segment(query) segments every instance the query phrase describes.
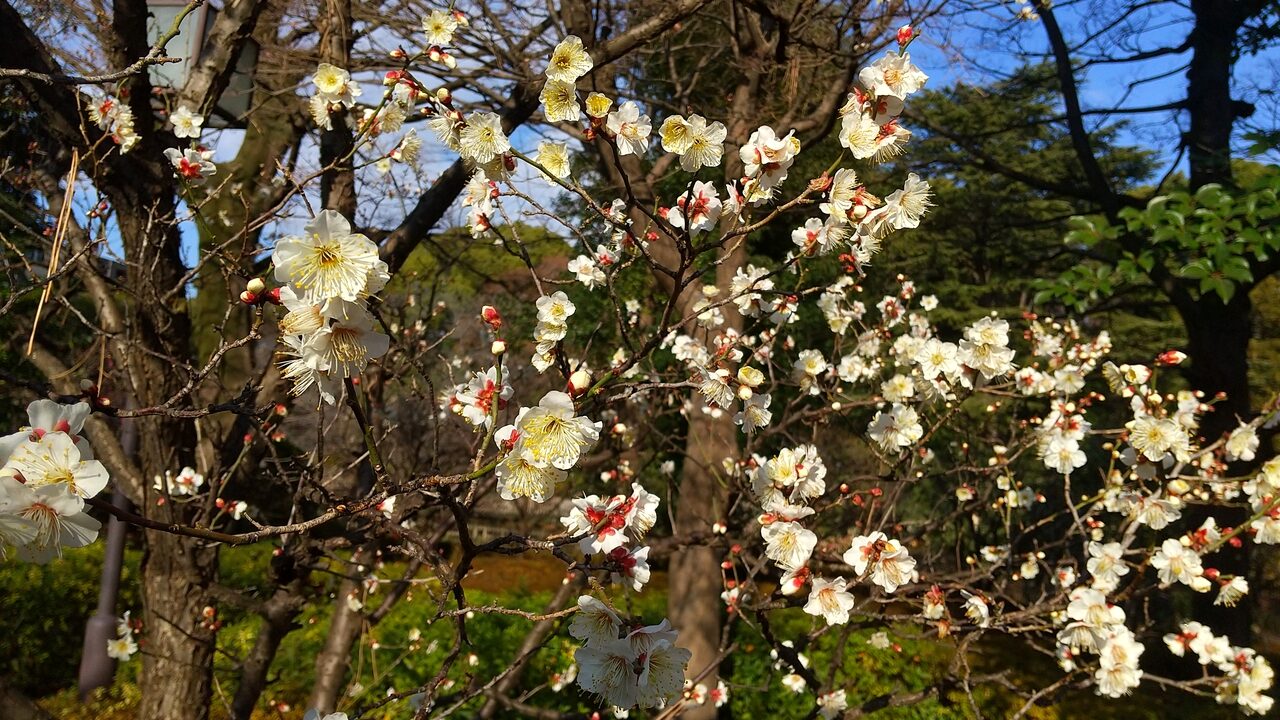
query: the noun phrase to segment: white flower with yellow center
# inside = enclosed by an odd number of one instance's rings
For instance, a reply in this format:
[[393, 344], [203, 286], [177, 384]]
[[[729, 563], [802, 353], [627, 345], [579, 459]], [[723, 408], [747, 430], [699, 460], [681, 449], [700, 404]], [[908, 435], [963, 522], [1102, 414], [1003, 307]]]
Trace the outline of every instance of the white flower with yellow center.
[[546, 73], [547, 77], [552, 80], [573, 83], [591, 70], [594, 65], [590, 54], [586, 51], [580, 38], [570, 35], [560, 42], [553, 51]]
[[761, 534], [766, 543], [766, 554], [779, 567], [785, 570], [794, 570], [804, 565], [809, 560], [817, 541], [817, 535], [795, 522], [775, 522], [762, 527]]
[[578, 612], [574, 614], [568, 630], [571, 636], [587, 643], [616, 640], [623, 627], [622, 620], [611, 609], [598, 599], [588, 595], [583, 595], [578, 598]]
[[724, 141], [727, 133], [725, 126], [719, 122], [707, 124], [706, 119], [698, 115], [693, 115], [689, 118], [687, 126], [688, 146], [681, 154], [681, 167], [688, 172], [694, 172], [704, 166], [713, 167], [719, 165], [722, 158]]
[[305, 346], [307, 337], [302, 335], [286, 335], [281, 338], [281, 342], [286, 348], [282, 353], [284, 359], [279, 363], [282, 377], [293, 384], [290, 394], [298, 398], [314, 386], [318, 389], [319, 400], [329, 405], [334, 405], [342, 390], [342, 378], [335, 373], [325, 370], [320, 370], [312, 365], [310, 355]]
[[315, 370], [331, 372], [341, 377], [351, 377], [361, 373], [371, 358], [381, 357], [389, 349], [389, 336], [373, 330], [373, 318], [366, 310], [323, 327], [307, 338], [303, 348], [303, 357]]
[[541, 503], [553, 494], [557, 484], [564, 481], [567, 476], [566, 472], [551, 466], [546, 461], [536, 460], [529, 449], [521, 443], [496, 466], [497, 488], [500, 496], [505, 500], [512, 500], [522, 497], [528, 498], [534, 502]]
[[895, 229], [909, 229], [918, 227], [921, 218], [933, 204], [930, 198], [930, 186], [926, 181], [922, 181], [916, 173], [910, 173], [902, 189], [894, 192], [887, 197], [882, 212], [883, 221]]
[[378, 259], [377, 246], [364, 235], [351, 233], [350, 225], [342, 215], [332, 210], [323, 210], [305, 229], [305, 237], [289, 236], [278, 242], [273, 254], [276, 281], [292, 286], [301, 299], [318, 304], [333, 297], [353, 302], [385, 285], [386, 266]]
[[616, 112], [609, 113], [606, 119], [606, 129], [616, 137], [619, 155], [644, 155], [647, 150], [651, 129], [651, 122], [648, 115], [642, 115], [637, 104], [632, 101], [625, 101]]
[[842, 223], [848, 221], [848, 213], [852, 210], [854, 199], [860, 186], [856, 172], [850, 169], [839, 169], [833, 176], [827, 202], [820, 204], [819, 209], [833, 219]]
[[838, 137], [841, 146], [850, 150], [852, 155], [855, 159], [866, 159], [874, 156], [879, 150], [880, 127], [872, 117], [857, 109], [843, 117], [840, 131]]
[[581, 117], [581, 107], [578, 102], [578, 96], [573, 82], [569, 82], [549, 79], [540, 94], [539, 98], [544, 107], [545, 119], [549, 122], [578, 122]]
[[586, 111], [589, 116], [595, 118], [604, 118], [609, 112], [612, 106], [613, 100], [604, 94], [597, 92], [590, 92], [586, 99]]
[[598, 441], [601, 423], [592, 421], [585, 417], [575, 415], [572, 399], [565, 392], [553, 391], [546, 394], [536, 406], [525, 410], [517, 420], [516, 425], [521, 434], [523, 444], [535, 462], [546, 462], [561, 470], [568, 470], [577, 463], [582, 453], [590, 449]]
[[542, 296], [536, 302], [539, 322], [557, 326], [566, 324], [569, 317], [573, 315], [576, 309], [574, 305], [563, 291], [558, 291], [549, 296]]
[[693, 140], [691, 124], [680, 114], [666, 118], [660, 128], [661, 143], [664, 150], [670, 153], [681, 155], [691, 147]]
[[442, 46], [450, 44], [458, 25], [457, 19], [450, 13], [436, 9], [423, 18], [422, 23], [427, 43], [431, 45]]
[[458, 135], [458, 152], [463, 158], [479, 165], [484, 165], [500, 157], [510, 149], [510, 143], [503, 130], [500, 116], [491, 112], [477, 112], [469, 117]]
[[174, 128], [175, 137], [182, 138], [199, 139], [204, 117], [194, 113], [184, 104], [171, 114], [170, 121]]
[[71, 436], [63, 432], [44, 433], [38, 440], [28, 440], [16, 448], [0, 473], [20, 479], [27, 487], [34, 489], [47, 486], [59, 486], [83, 498], [95, 497], [106, 486], [108, 474], [103, 465], [95, 460], [84, 460]]
[[850, 565], [861, 575], [868, 573], [871, 581], [891, 593], [901, 586], [911, 581], [916, 562], [896, 539], [890, 539], [882, 532], [876, 531], [869, 535], [855, 537], [849, 550], [844, 553], [843, 560]]
[[850, 611], [855, 604], [855, 598], [846, 589], [846, 580], [842, 577], [838, 577], [834, 580], [828, 580], [815, 576], [812, 581], [811, 590], [808, 601], [804, 607], [804, 611], [809, 614], [822, 617], [830, 625], [848, 623]]
[[1159, 419], [1145, 414], [1128, 424], [1130, 444], [1150, 461], [1159, 462], [1181, 440], [1184, 445], [1186, 441], [1186, 431], [1175, 421], [1167, 418]]
[[535, 159], [537, 163], [543, 167], [546, 173], [556, 178], [566, 178], [570, 173], [570, 164], [567, 144], [548, 141], [541, 141], [538, 147]]
[[[17, 546], [17, 555], [21, 560], [43, 564], [61, 555], [62, 547], [84, 547], [95, 539], [101, 526], [99, 522], [84, 512], [84, 499], [60, 483], [31, 489], [11, 477], [0, 477], [0, 516], [16, 516], [22, 523], [21, 536], [29, 538], [25, 543]], [[16, 523], [4, 523], [11, 532]]]
[[359, 86], [351, 81], [351, 77], [348, 71], [328, 63], [320, 63], [311, 80], [316, 87], [318, 95], [331, 103], [339, 103], [349, 107], [353, 105], [355, 98], [359, 96], [361, 92]]
[[902, 99], [922, 88], [929, 78], [911, 62], [909, 53], [902, 53], [888, 53], [869, 66], [862, 69], [859, 74], [859, 82], [867, 90], [877, 96], [891, 96]]

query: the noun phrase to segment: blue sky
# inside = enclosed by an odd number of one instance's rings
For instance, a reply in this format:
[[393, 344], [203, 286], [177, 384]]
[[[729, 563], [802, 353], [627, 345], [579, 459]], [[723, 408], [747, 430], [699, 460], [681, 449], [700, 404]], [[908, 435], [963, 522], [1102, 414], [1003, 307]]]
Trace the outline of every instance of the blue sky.
[[[960, 17], [938, 18], [917, 28], [924, 34], [911, 47], [913, 58], [930, 77], [928, 86], [936, 89], [956, 83], [985, 84], [1029, 60], [1047, 56], [1047, 40], [1040, 22], [1017, 20], [1018, 0], [989, 0], [979, 9]], [[1190, 58], [1190, 52], [1131, 64], [1096, 65], [1078, 75], [1081, 98], [1086, 109], [1161, 105], [1186, 96], [1186, 73], [1177, 69]], [[416, 173], [398, 173], [403, 197], [387, 199], [373, 209], [363, 206], [357, 222], [390, 225], [412, 207], [417, 190], [428, 185], [455, 157], [436, 144], [424, 127], [424, 156]], [[1259, 105], [1253, 122], [1273, 128], [1278, 106], [1271, 89], [1280, 75], [1280, 53], [1273, 49], [1257, 56], [1242, 58], [1235, 71], [1234, 94]], [[1133, 40], [1114, 50], [1119, 54], [1179, 43], [1185, 38], [1191, 25], [1189, 10], [1169, 2], [1135, 16]], [[1164, 162], [1161, 174], [1174, 162], [1179, 133], [1186, 120], [1173, 111], [1132, 116], [1123, 138], [1129, 143], [1157, 150]], [[1055, 5], [1055, 13], [1070, 45], [1077, 43], [1121, 4], [1099, 0], [1065, 0]], [[215, 147], [218, 162], [233, 159], [243, 136], [239, 130], [206, 132], [204, 141]], [[517, 146], [532, 150], [542, 136], [537, 130], [522, 128], [512, 137]], [[188, 222], [184, 226], [184, 259], [191, 264], [196, 260], [195, 228]], [[298, 218], [268, 228], [264, 240], [271, 243], [275, 234], [298, 231], [305, 220]], [[537, 180], [525, 184], [537, 198], [550, 200], [555, 191]], [[84, 192], [76, 206], [82, 222], [92, 196]], [[303, 167], [316, 165], [316, 154], [313, 147], [302, 152]], [[1086, 118], [1091, 125], [1114, 121], [1117, 116], [1095, 115]], [[366, 87], [366, 98], [376, 98], [382, 90], [377, 84]], [[463, 220], [461, 213], [453, 213], [445, 218], [453, 225]], [[1160, 79], [1134, 84], [1133, 79], [1164, 74]], [[317, 201], [318, 188], [313, 188], [312, 201]], [[1081, 52], [1097, 51], [1096, 43]]]
[[[984, 84], [1024, 62], [1051, 58], [1045, 30], [1038, 20], [1017, 20], [1018, 1], [983, 3], [989, 12], [971, 12], [963, 18], [920, 27], [923, 37], [911, 46], [913, 58], [931, 77], [928, 87], [939, 88], [958, 82]], [[1077, 74], [1081, 102], [1085, 109], [1158, 106], [1186, 98], [1186, 71], [1179, 68], [1192, 57], [1190, 51], [1131, 63], [1094, 65]], [[1182, 43], [1192, 26], [1191, 10], [1170, 1], [1133, 14], [1130, 28], [1112, 30], [1079, 50], [1078, 59], [1090, 54], [1108, 53], [1118, 56]], [[1280, 52], [1273, 48], [1260, 54], [1241, 58], [1234, 71], [1233, 96], [1257, 104], [1257, 111], [1250, 122], [1266, 127], [1275, 127], [1278, 108], [1273, 90], [1280, 75]], [[1132, 125], [1121, 135], [1126, 142], [1156, 150], [1166, 164], [1161, 173], [1174, 162], [1180, 133], [1186, 127], [1186, 115], [1171, 111], [1124, 116]], [[1120, 8], [1133, 3], [1101, 0], [1068, 0], [1055, 3], [1054, 12], [1068, 45], [1077, 46], [1108, 23]], [[1085, 118], [1090, 127], [1123, 118], [1118, 115], [1095, 115]], [[1249, 144], [1241, 140], [1237, 151], [1242, 155]], [[1185, 159], [1177, 166], [1185, 171]]]

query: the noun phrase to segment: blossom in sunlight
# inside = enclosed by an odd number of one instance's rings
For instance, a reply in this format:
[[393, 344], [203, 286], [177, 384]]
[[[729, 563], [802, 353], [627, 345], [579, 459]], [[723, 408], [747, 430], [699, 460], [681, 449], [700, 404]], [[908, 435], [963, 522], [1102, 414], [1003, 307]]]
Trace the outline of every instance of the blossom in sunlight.
[[539, 462], [544, 461], [561, 470], [568, 470], [576, 464], [582, 453], [590, 449], [597, 442], [602, 424], [581, 416], [576, 416], [572, 398], [564, 392], [552, 391], [543, 396], [538, 405], [522, 411], [515, 424], [521, 435], [521, 442], [530, 452], [533, 459]]
[[783, 570], [794, 570], [806, 564], [817, 543], [817, 535], [795, 522], [775, 522], [762, 526], [761, 534], [766, 544], [766, 556], [773, 560]]
[[847, 695], [845, 689], [841, 689], [823, 694], [817, 697], [818, 714], [825, 720], [833, 720], [841, 715], [848, 707]]
[[35, 440], [27, 440], [14, 448], [7, 461], [0, 470], [0, 476], [13, 477], [30, 489], [55, 486], [82, 498], [92, 498], [104, 489], [108, 480], [108, 474], [102, 463], [96, 460], [82, 458], [81, 451], [71, 436], [65, 432], [44, 432]]
[[611, 571], [611, 582], [616, 583], [628, 583], [638, 593], [649, 580], [651, 572], [647, 561], [650, 548], [646, 546], [633, 551], [625, 547], [616, 548], [607, 555], [606, 562]]
[[586, 51], [580, 38], [571, 34], [560, 42], [553, 51], [545, 75], [551, 80], [569, 83], [574, 83], [593, 68], [594, 64], [590, 54]]
[[900, 54], [890, 52], [859, 72], [859, 82], [868, 91], [877, 96], [885, 95], [903, 99], [921, 89], [929, 78], [919, 68], [912, 64], [909, 53], [904, 52]]
[[1254, 426], [1243, 422], [1238, 428], [1231, 433], [1225, 444], [1226, 457], [1229, 462], [1239, 461], [1248, 462], [1253, 461], [1261, 442]]
[[541, 141], [538, 146], [535, 161], [551, 176], [562, 179], [568, 177], [570, 173], [570, 162], [567, 144], [549, 141]]
[[628, 537], [638, 541], [656, 523], [656, 514], [659, 498], [633, 482], [631, 495], [615, 495], [611, 497], [592, 495], [572, 500], [572, 510], [559, 520], [571, 535], [584, 535], [578, 546], [584, 554], [609, 553], [628, 542]]
[[1142, 673], [1138, 666], [1139, 659], [1145, 648], [1134, 639], [1132, 632], [1122, 626], [1116, 626], [1100, 649], [1099, 658], [1099, 668], [1095, 674], [1098, 695], [1117, 698], [1127, 694], [1139, 684]]
[[320, 329], [307, 338], [303, 347], [303, 359], [317, 370], [332, 372], [341, 377], [352, 377], [362, 372], [370, 359], [381, 357], [389, 348], [389, 337], [373, 329], [373, 317], [366, 311], [361, 311]]
[[27, 404], [28, 424], [18, 431], [0, 438], [0, 464], [4, 464], [20, 445], [30, 440], [38, 441], [49, 433], [61, 433], [69, 436], [78, 449], [82, 460], [88, 460], [94, 457], [91, 447], [80, 434], [91, 411], [90, 405], [84, 401], [73, 404], [64, 404], [45, 399], [40, 399]]
[[173, 148], [169, 148], [164, 151], [164, 155], [170, 162], [176, 175], [184, 181], [192, 185], [200, 185], [217, 172], [216, 165], [207, 158], [210, 153], [192, 149], [180, 150]]
[[108, 657], [122, 661], [127, 661], [138, 651], [138, 647], [132, 635], [128, 635], [107, 640], [106, 650]]
[[510, 143], [502, 128], [501, 118], [495, 113], [485, 111], [475, 113], [468, 117], [458, 136], [458, 152], [465, 159], [479, 165], [487, 164], [510, 150]]
[[668, 117], [661, 126], [660, 133], [664, 150], [679, 155], [682, 168], [688, 172], [693, 172], [704, 166], [716, 166], [721, 162], [724, 141], [727, 133], [725, 126], [718, 121], [708, 124], [705, 118], [695, 114], [686, 119], [679, 115]]
[[804, 607], [804, 611], [809, 614], [823, 617], [829, 625], [848, 623], [850, 611], [855, 604], [855, 599], [846, 589], [846, 580], [842, 577], [838, 577], [834, 580], [828, 580], [818, 577], [813, 577], [808, 601]]
[[760, 428], [768, 425], [772, 420], [772, 412], [768, 409], [772, 399], [770, 394], [756, 393], [743, 402], [742, 410], [734, 415], [734, 423], [742, 426], [744, 432], [751, 434]]
[[318, 304], [333, 297], [353, 302], [384, 287], [387, 279], [386, 264], [379, 260], [377, 246], [364, 235], [351, 232], [350, 224], [342, 215], [332, 210], [323, 210], [305, 229], [305, 236], [287, 236], [278, 242], [272, 256], [277, 281], [289, 284], [306, 301]]
[[495, 470], [499, 495], [503, 500], [513, 500], [523, 497], [539, 503], [552, 496], [557, 485], [565, 480], [568, 474], [564, 471], [554, 467], [544, 460], [536, 459], [530, 450], [522, 445], [518, 445], [499, 462]]
[[578, 600], [578, 611], [574, 615], [568, 629], [571, 636], [585, 642], [613, 640], [617, 638], [624, 626], [621, 619], [609, 607], [599, 600], [589, 595], [581, 595]]
[[395, 161], [411, 165], [416, 163], [420, 155], [422, 143], [421, 139], [417, 134], [416, 130], [411, 129], [405, 133], [396, 147], [390, 154], [390, 158]]
[[916, 562], [896, 539], [890, 539], [882, 532], [877, 531], [867, 535], [858, 536], [853, 539], [850, 549], [843, 554], [843, 561], [853, 567], [860, 577], [869, 573], [870, 580], [890, 593], [912, 580]]
[[896, 230], [914, 228], [918, 227], [921, 218], [932, 204], [930, 197], [930, 185], [914, 173], [910, 173], [902, 189], [894, 191], [885, 200], [885, 205], [881, 208], [879, 217], [891, 227]]
[[617, 111], [609, 113], [606, 119], [606, 129], [616, 137], [619, 155], [642, 155], [646, 153], [651, 132], [651, 124], [649, 116], [641, 113], [637, 104], [633, 101], [627, 101], [622, 103]]
[[579, 104], [576, 90], [573, 82], [549, 79], [540, 94], [539, 99], [543, 105], [545, 118], [548, 122], [578, 122], [581, 117], [581, 108]]
[[756, 130], [739, 150], [740, 159], [744, 165], [744, 172], [748, 177], [759, 178], [761, 185], [766, 189], [771, 189], [785, 180], [788, 172], [801, 146], [793, 131], [789, 132], [786, 136], [779, 138], [770, 126], [762, 126]]
[[587, 96], [585, 103], [587, 115], [597, 119], [605, 118], [609, 114], [613, 104], [613, 99], [599, 92], [590, 92]]
[[[1161, 544], [1160, 549], [1151, 557], [1151, 566], [1156, 569], [1160, 580], [1164, 583], [1180, 582], [1198, 590], [1196, 580], [1202, 578], [1204, 572], [1201, 559], [1195, 550], [1184, 546], [1177, 538], [1168, 538]], [[1203, 590], [1209, 590], [1206, 582]]]
[[687, 191], [678, 196], [674, 207], [667, 209], [664, 216], [673, 227], [682, 229], [687, 227], [690, 232], [709, 231], [714, 227], [721, 215], [722, 205], [715, 186], [711, 183], [698, 181]]
[[575, 274], [576, 279], [589, 289], [593, 289], [598, 285], [602, 285], [606, 282], [607, 278], [604, 272], [593, 259], [585, 255], [579, 255], [568, 263], [567, 270]]
[[453, 14], [439, 9], [434, 9], [423, 18], [422, 23], [426, 41], [431, 45], [442, 46], [450, 44], [459, 25], [458, 21]]
[[204, 117], [193, 112], [184, 104], [170, 115], [170, 121], [174, 129], [174, 135], [179, 138], [199, 139], [201, 132], [201, 127], [204, 121]]
[[359, 85], [351, 80], [350, 73], [346, 70], [322, 61], [312, 77], [312, 81], [317, 90], [317, 95], [329, 103], [351, 107], [362, 92]]

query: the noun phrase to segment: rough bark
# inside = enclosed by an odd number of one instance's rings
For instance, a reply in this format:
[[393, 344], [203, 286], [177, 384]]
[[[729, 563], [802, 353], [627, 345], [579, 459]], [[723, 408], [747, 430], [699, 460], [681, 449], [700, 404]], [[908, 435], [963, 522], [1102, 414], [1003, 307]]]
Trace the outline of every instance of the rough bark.
[[142, 601], [144, 613], [142, 687], [142, 701], [138, 716], [155, 720], [188, 720], [208, 717], [212, 690], [212, 670], [216, 633], [204, 623], [203, 610], [208, 604], [208, 587], [217, 572], [217, 551], [215, 547], [201, 547], [187, 538], [156, 531], [146, 531], [147, 548], [143, 563]]

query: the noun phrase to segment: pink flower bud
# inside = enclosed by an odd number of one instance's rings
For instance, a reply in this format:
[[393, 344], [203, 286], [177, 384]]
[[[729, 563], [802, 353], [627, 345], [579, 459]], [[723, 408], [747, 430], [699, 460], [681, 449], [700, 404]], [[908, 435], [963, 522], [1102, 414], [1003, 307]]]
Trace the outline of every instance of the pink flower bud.
[[495, 307], [488, 305], [482, 307], [481, 316], [484, 322], [489, 325], [492, 329], [497, 330], [502, 326], [503, 322], [500, 313]]
[[911, 42], [915, 35], [914, 29], [909, 25], [903, 25], [897, 32], [897, 41], [899, 45], [904, 47]]

